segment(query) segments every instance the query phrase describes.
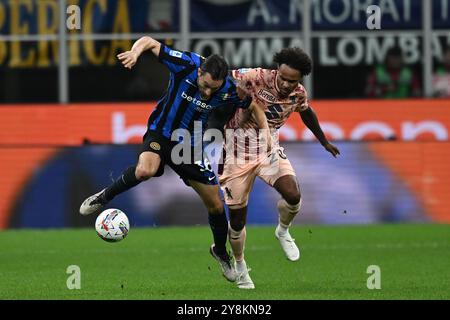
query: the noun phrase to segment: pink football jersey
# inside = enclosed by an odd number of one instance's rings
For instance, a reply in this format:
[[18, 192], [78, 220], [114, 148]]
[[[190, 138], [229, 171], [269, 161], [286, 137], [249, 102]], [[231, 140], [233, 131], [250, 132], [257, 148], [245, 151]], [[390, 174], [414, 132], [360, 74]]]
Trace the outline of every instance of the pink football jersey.
[[[279, 148], [278, 134], [278, 130], [287, 120], [292, 112], [301, 111], [305, 110], [309, 107], [305, 88], [300, 83], [297, 87], [289, 96], [282, 96], [279, 91], [277, 86], [276, 79], [278, 71], [258, 68], [254, 69], [241, 69], [232, 71], [232, 75], [237, 83], [237, 87], [246, 95], [251, 97], [258, 105], [264, 109], [268, 122], [272, 139], [271, 144], [273, 149]], [[230, 139], [231, 136], [227, 136], [225, 140], [225, 146], [229, 155], [234, 154], [236, 158], [241, 158], [240, 153], [247, 160], [255, 159], [259, 161], [261, 154], [265, 149], [260, 143], [260, 134], [256, 133], [252, 133], [253, 130], [258, 131], [258, 126], [251, 112], [245, 109], [237, 109], [235, 113], [225, 126], [226, 132], [234, 132], [234, 138]], [[235, 129], [245, 129], [245, 133]]]
[[[268, 121], [270, 129], [279, 129], [287, 120], [292, 112], [305, 110], [309, 107], [306, 90], [301, 84], [288, 96], [284, 97], [280, 95], [276, 81], [278, 71], [259, 68], [253, 69], [240, 69], [232, 71], [232, 76], [237, 82], [237, 86], [247, 95], [251, 96], [253, 100], [263, 107]], [[257, 124], [253, 119], [249, 117], [249, 111], [242, 109], [238, 109], [235, 114], [226, 126], [226, 128], [235, 129], [241, 127], [245, 122], [245, 127], [258, 128]]]

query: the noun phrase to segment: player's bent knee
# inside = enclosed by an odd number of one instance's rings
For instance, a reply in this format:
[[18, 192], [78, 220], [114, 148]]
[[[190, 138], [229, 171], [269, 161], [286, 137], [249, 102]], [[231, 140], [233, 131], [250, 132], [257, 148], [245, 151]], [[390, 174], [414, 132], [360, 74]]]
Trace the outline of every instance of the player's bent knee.
[[154, 153], [148, 152], [144, 152], [140, 154], [135, 174], [137, 179], [141, 181], [147, 180], [156, 175], [157, 172], [160, 165], [161, 160], [159, 155]]
[[232, 227], [230, 223], [229, 234], [230, 241], [235, 240], [239, 240], [239, 239], [243, 233], [244, 228], [237, 230]]
[[296, 191], [291, 191], [293, 192], [289, 192], [283, 195], [283, 197], [288, 204], [293, 205], [297, 205], [300, 201], [301, 197], [300, 193]]
[[232, 219], [230, 215], [230, 226], [232, 230], [239, 232], [245, 227], [245, 220], [241, 219]]
[[213, 202], [215, 203], [208, 204], [207, 207], [209, 214], [216, 215], [222, 214], [224, 213], [224, 209], [223, 204], [222, 202]]
[[237, 231], [241, 231], [245, 226], [246, 225], [247, 207], [246, 209], [247, 204], [244, 205], [240, 205], [238, 209], [236, 206], [229, 206], [229, 214], [230, 226], [233, 230]]
[[145, 168], [141, 166], [138, 166], [136, 169], [136, 178], [141, 181], [147, 180], [154, 176], [156, 173], [157, 169], [151, 168]]

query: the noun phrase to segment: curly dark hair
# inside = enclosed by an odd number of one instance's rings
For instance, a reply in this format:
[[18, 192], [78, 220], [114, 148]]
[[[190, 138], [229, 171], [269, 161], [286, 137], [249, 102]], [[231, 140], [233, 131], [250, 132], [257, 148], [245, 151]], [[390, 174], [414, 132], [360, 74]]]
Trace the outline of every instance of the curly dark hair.
[[297, 47], [290, 48], [285, 48], [280, 51], [273, 56], [273, 61], [279, 65], [285, 64], [294, 69], [299, 70], [302, 76], [306, 76], [310, 74], [312, 70], [312, 61], [308, 54], [304, 52], [301, 48]]

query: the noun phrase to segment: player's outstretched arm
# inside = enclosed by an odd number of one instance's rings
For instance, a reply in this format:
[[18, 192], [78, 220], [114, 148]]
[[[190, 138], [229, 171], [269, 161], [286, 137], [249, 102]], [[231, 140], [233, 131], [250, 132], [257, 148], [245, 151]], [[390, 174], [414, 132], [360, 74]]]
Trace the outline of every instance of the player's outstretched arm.
[[123, 52], [117, 55], [118, 59], [121, 61], [125, 68], [131, 69], [136, 63], [138, 58], [144, 51], [151, 50], [154, 55], [158, 56], [160, 51], [161, 45], [158, 41], [148, 36], [144, 36], [137, 40], [132, 47], [130, 51]]
[[340, 154], [339, 149], [328, 141], [325, 136], [321, 128], [316, 114], [312, 108], [308, 107], [306, 110], [299, 112], [303, 122], [313, 133], [325, 149], [329, 152], [335, 157]]

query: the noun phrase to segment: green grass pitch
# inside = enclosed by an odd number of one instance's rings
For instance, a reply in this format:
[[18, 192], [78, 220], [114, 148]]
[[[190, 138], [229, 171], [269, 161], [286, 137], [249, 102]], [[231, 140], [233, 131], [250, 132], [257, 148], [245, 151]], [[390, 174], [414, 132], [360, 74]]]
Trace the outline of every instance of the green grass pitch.
[[[239, 289], [222, 277], [217, 263], [208, 252], [212, 237], [208, 227], [132, 228], [126, 239], [118, 243], [108, 243], [100, 240], [93, 229], [80, 229], [24, 231], [12, 230], [0, 232], [0, 299], [214, 299], [394, 299], [450, 299], [450, 225], [379, 225], [357, 226], [311, 226], [291, 227], [291, 232], [301, 249], [301, 261], [291, 262], [286, 259], [274, 234], [274, 227], [249, 226], [247, 233], [246, 257], [256, 289], [251, 291]], [[68, 290], [66, 283], [69, 276], [66, 272], [68, 265], [78, 265], [81, 270], [81, 290]], [[381, 272], [381, 289], [368, 290], [367, 285], [369, 265], [379, 265]]]

